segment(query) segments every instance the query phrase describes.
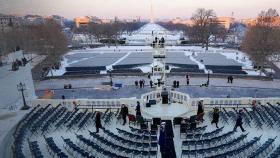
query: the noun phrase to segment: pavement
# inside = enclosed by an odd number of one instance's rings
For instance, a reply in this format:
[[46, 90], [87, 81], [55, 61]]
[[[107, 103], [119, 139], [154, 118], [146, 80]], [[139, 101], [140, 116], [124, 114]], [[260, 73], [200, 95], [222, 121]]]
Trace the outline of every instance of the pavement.
[[[117, 76], [113, 78], [113, 83], [123, 83], [123, 88], [116, 90], [111, 90], [107, 88], [100, 88], [103, 82], [107, 82], [110, 80], [109, 77], [97, 77], [83, 78], [61, 79], [53, 79], [37, 82], [35, 83], [35, 87], [37, 96], [43, 96], [45, 90], [49, 89], [54, 91], [54, 98], [61, 98], [62, 94], [67, 98], [78, 98], [99, 99], [122, 98], [129, 98], [133, 97], [140, 98], [141, 94], [149, 92], [153, 90], [147, 84], [149, 83], [149, 79], [144, 77], [130, 76], [127, 77], [123, 76]], [[173, 76], [168, 78], [167, 79], [167, 86], [171, 87], [174, 80], [180, 80], [180, 88], [177, 89], [177, 91], [188, 93], [190, 96], [195, 98], [200, 97], [211, 97], [220, 98], [233, 97], [231, 98], [240, 97], [256, 97], [260, 98], [273, 97], [280, 97], [280, 81], [253, 80], [251, 79], [234, 79], [233, 84], [227, 83], [227, 79], [219, 78], [210, 78], [210, 87], [200, 87], [200, 85], [206, 82], [207, 78], [200, 77], [190, 78], [190, 85], [187, 87], [185, 79], [183, 76]], [[146, 81], [146, 86], [143, 88], [136, 88], [133, 81], [143, 79]], [[72, 84], [73, 89], [69, 90], [63, 88], [64, 84]]]

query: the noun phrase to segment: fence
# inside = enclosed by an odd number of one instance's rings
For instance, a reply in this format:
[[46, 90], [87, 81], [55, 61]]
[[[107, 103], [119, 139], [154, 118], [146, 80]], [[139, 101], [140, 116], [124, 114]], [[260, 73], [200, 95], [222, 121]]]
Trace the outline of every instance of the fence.
[[[132, 98], [108, 99], [64, 99], [66, 100], [58, 99], [36, 99], [28, 101], [28, 105], [33, 106], [39, 105], [44, 106], [51, 104], [54, 106], [61, 104], [71, 110], [75, 107], [83, 109], [108, 109], [106, 108], [116, 109], [120, 108], [122, 104], [128, 105], [129, 109], [135, 109], [136, 103], [138, 100], [142, 106], [150, 100], [156, 100], [157, 103], [160, 103], [161, 99], [161, 90], [158, 90], [143, 94], [140, 99]], [[280, 102], [280, 98], [191, 98], [188, 94], [176, 91], [169, 91], [169, 98], [170, 102], [175, 102], [183, 104], [190, 107], [197, 106], [199, 101], [203, 100], [205, 108], [222, 107], [228, 108], [231, 107], [251, 107], [252, 103], [254, 100], [258, 103], [264, 105], [268, 103], [275, 105]]]

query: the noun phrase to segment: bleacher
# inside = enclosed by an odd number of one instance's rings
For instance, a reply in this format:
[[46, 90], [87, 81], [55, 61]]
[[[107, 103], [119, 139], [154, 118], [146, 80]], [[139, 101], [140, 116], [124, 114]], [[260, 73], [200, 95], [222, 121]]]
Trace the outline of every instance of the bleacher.
[[204, 73], [204, 70], [201, 70], [197, 68], [199, 67], [195, 68], [172, 68], [170, 72], [171, 73]]
[[[163, 120], [157, 118], [142, 120], [140, 124], [136, 123], [125, 128], [118, 121], [120, 114], [119, 110], [108, 109], [101, 111], [101, 117], [103, 128], [100, 133], [94, 132], [95, 118], [96, 110], [75, 109], [70, 111], [62, 105], [53, 106], [49, 104], [46, 106], [36, 106], [19, 122], [13, 135], [14, 139], [12, 147], [13, 158], [36, 157], [36, 158], [51, 157], [67, 158], [70, 157], [84, 157], [88, 158], [103, 157], [118, 157], [122, 158], [129, 157], [158, 157], [160, 152], [158, 145], [159, 126], [162, 121], [166, 122], [166, 141], [169, 141], [168, 151], [170, 155], [175, 154], [175, 147], [179, 144], [181, 148], [179, 153], [176, 153], [178, 157], [243, 157], [256, 158], [264, 157], [275, 158], [280, 155], [280, 147], [275, 145], [277, 137], [266, 137], [257, 134], [253, 136], [250, 132], [240, 133], [229, 130], [228, 126], [233, 126], [240, 108], [220, 108], [220, 124], [224, 124], [220, 128], [214, 129], [207, 124], [200, 122], [195, 125], [188, 121], [196, 119], [195, 117], [189, 118], [178, 117], [173, 120]], [[254, 128], [258, 130], [270, 129], [279, 130], [280, 126], [280, 108], [276, 105], [266, 104], [268, 105], [259, 105], [253, 108], [242, 108], [244, 112], [243, 118], [245, 129]], [[206, 113], [205, 119], [212, 117], [212, 111]], [[179, 136], [180, 143], [174, 138]]]

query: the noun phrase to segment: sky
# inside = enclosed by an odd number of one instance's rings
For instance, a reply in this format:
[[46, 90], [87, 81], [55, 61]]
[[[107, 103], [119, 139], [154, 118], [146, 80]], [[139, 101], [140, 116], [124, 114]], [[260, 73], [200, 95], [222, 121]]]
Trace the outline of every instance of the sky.
[[53, 15], [60, 15], [71, 19], [75, 17], [88, 15], [103, 18], [108, 18], [112, 19], [116, 16], [122, 19], [131, 19], [139, 16], [143, 19], [148, 19], [151, 14], [151, 2], [153, 5], [154, 15], [155, 19], [172, 19], [177, 17], [186, 18], [190, 18], [197, 8], [213, 9], [218, 16], [231, 16], [233, 12], [234, 17], [239, 19], [256, 17], [261, 10], [265, 10], [272, 8], [280, 12], [280, 0], [0, 0], [0, 13], [11, 14], [24, 14]]

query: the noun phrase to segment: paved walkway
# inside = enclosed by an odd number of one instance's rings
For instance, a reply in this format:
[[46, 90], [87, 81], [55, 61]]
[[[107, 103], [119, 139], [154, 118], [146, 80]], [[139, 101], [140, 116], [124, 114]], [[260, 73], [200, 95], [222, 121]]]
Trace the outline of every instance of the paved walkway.
[[[99, 78], [86, 78], [82, 79], [78, 78], [74, 79], [55, 79], [43, 81], [36, 83], [36, 92], [37, 96], [44, 96], [44, 89], [52, 89], [55, 93], [54, 98], [61, 98], [62, 94], [67, 98], [80, 98], [97, 99], [120, 98], [127, 98], [134, 97], [139, 98], [144, 93], [146, 93], [155, 90], [150, 88], [147, 84], [150, 81], [146, 78], [142, 77], [115, 77], [113, 82], [123, 83], [124, 87], [118, 90], [111, 90], [107, 88], [100, 88], [101, 83], [106, 81], [106, 82], [110, 81], [108, 77], [103, 77]], [[280, 82], [276, 81], [265, 81], [257, 80], [239, 79], [235, 79], [233, 84], [227, 83], [227, 80], [219, 78], [210, 79], [210, 87], [200, 87], [199, 85], [206, 82], [207, 78], [191, 78], [191, 85], [187, 86], [183, 77], [175, 77], [168, 78], [167, 85], [171, 86], [174, 80], [179, 80], [181, 84], [177, 90], [181, 92], [188, 93], [190, 96], [195, 98], [200, 97], [213, 97], [217, 98], [236, 97], [256, 97], [260, 98], [265, 97], [280, 97]], [[134, 86], [134, 80], [139, 80], [142, 78], [146, 80], [146, 87], [141, 89]], [[71, 83], [73, 88], [72, 90], [63, 89], [63, 85], [67, 83], [67, 84]]]
[[[58, 79], [53, 79], [37, 82], [35, 84], [35, 89], [39, 90], [52, 89], [62, 89], [64, 84], [72, 84], [72, 88], [77, 88], [94, 87], [97, 85], [101, 85], [102, 82], [108, 82], [110, 81], [109, 77], [92, 77], [88, 78], [80, 78]], [[243, 79], [234, 79], [233, 84], [231, 84], [227, 83], [227, 79], [219, 78], [211, 78], [210, 76], [210, 85], [215, 86], [220, 86], [225, 87], [223, 86], [232, 87], [246, 87], [263, 88], [280, 89], [280, 80], [270, 81], [263, 80]], [[137, 80], [143, 79], [146, 81], [146, 85], [150, 84], [149, 83], [149, 79], [145, 77], [141, 76], [113, 76], [113, 82], [116, 83], [121, 83], [124, 85], [134, 85], [134, 81]], [[167, 85], [172, 85], [174, 80], [178, 80], [180, 81], [180, 85], [186, 85], [186, 81], [184, 77], [185, 76], [173, 76], [167, 78]], [[206, 83], [207, 79], [206, 77], [193, 77], [195, 78], [190, 77], [190, 85], [200, 85], [204, 83]]]

